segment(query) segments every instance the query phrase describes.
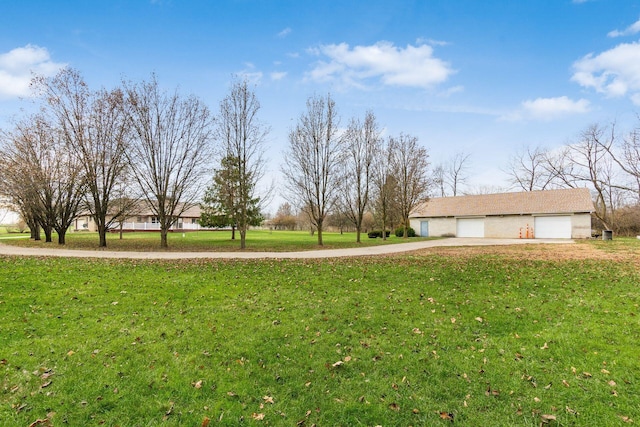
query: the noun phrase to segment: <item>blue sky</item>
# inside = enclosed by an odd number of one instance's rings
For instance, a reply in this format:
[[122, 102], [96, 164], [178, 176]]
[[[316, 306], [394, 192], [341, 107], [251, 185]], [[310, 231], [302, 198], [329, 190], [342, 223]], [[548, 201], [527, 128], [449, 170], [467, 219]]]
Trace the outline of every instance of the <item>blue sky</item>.
[[25, 107], [30, 72], [50, 74], [65, 64], [78, 69], [93, 88], [113, 87], [123, 79], [138, 81], [156, 73], [161, 85], [201, 97], [214, 111], [227, 92], [232, 75], [244, 75], [256, 84], [256, 92], [262, 104], [262, 120], [270, 125], [269, 150], [271, 176], [278, 180], [281, 154], [287, 143], [287, 133], [304, 109], [307, 97], [331, 92], [346, 126], [349, 118], [373, 110], [387, 135], [412, 134], [429, 150], [432, 164], [446, 161], [456, 153], [470, 154], [468, 189], [506, 185], [505, 170], [509, 157], [524, 146], [558, 147], [575, 140], [579, 132], [590, 124], [616, 121], [619, 129], [629, 129], [637, 124], [636, 113], [640, 111], [640, 3], [636, 0], [517, 0], [313, 1], [204, 0], [18, 1], [0, 0], [0, 127], [10, 126], [10, 120]]

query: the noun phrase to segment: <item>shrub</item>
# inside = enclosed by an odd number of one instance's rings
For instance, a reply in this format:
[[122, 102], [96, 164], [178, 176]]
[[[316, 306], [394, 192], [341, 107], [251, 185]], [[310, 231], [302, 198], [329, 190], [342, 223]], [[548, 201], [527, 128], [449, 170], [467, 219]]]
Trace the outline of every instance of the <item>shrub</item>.
[[[376, 238], [381, 237], [383, 236], [382, 232], [383, 234], [382, 230], [375, 230], [368, 233], [368, 235], [369, 238]], [[389, 237], [390, 235], [390, 230], [386, 230], [386, 237]]]
[[[398, 227], [395, 231], [395, 235], [398, 237], [404, 237], [404, 227]], [[407, 236], [410, 237], [415, 237], [416, 235], [415, 231], [412, 227], [408, 227], [407, 232]]]

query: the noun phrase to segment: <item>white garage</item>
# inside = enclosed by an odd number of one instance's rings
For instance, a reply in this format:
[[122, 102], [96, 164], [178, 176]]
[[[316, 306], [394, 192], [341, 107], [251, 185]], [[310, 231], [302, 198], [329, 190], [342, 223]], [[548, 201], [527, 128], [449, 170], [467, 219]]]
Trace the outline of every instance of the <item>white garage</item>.
[[538, 216], [534, 218], [534, 234], [536, 238], [563, 238], [570, 239], [572, 236], [572, 227], [571, 216], [567, 215], [562, 216]]
[[458, 218], [456, 222], [456, 237], [477, 237], [481, 238], [485, 237], [484, 222], [484, 218]]
[[[416, 207], [409, 216], [411, 226], [426, 236], [492, 238], [511, 238], [518, 239], [545, 238], [568, 239], [589, 238], [591, 234], [591, 215], [593, 204], [589, 190], [585, 188], [473, 195], [450, 197], [432, 198]], [[423, 231], [422, 224], [428, 224], [428, 229]]]

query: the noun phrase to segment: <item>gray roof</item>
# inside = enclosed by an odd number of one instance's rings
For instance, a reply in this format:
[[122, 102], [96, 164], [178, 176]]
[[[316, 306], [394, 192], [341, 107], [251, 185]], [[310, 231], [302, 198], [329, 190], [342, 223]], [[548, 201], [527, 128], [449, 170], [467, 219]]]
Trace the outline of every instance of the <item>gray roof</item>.
[[508, 215], [533, 214], [551, 214], [590, 213], [595, 209], [588, 189], [584, 188], [569, 189], [536, 191], [464, 196], [453, 197], [433, 198], [415, 208], [409, 217], [447, 217], [470, 216]]

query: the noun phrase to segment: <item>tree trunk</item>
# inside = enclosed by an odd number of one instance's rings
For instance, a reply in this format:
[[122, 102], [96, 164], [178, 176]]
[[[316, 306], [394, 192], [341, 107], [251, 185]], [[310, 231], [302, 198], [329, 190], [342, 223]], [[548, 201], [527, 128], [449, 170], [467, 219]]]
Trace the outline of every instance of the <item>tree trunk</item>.
[[43, 230], [45, 234], [45, 242], [47, 243], [51, 243], [52, 241], [52, 227], [48, 226], [43, 226]]
[[98, 225], [99, 241], [99, 247], [103, 248], [107, 246], [106, 235], [106, 228], [103, 223], [102, 225]]
[[36, 222], [35, 222], [31, 225], [29, 225], [31, 232], [31, 238], [35, 240], [36, 241], [40, 241], [41, 239], [41, 229], [40, 225]]
[[240, 239], [241, 243], [240, 246], [241, 250], [244, 250], [246, 247], [246, 230], [240, 230]]
[[235, 234], [236, 228], [235, 230], [235, 225], [232, 225], [232, 235], [231, 240], [235, 240]]
[[123, 222], [120, 222], [119, 227], [119, 240], [123, 240]]
[[318, 237], [318, 244], [319, 246], [323, 246], [323, 235], [322, 237], [323, 230], [323, 223], [322, 221], [318, 221], [317, 227]]
[[168, 233], [167, 228], [163, 226], [161, 229], [160, 233], [161, 235], [161, 248], [164, 249], [168, 248]]
[[58, 237], [58, 244], [61, 245], [65, 245], [66, 241], [66, 229], [57, 229]]

